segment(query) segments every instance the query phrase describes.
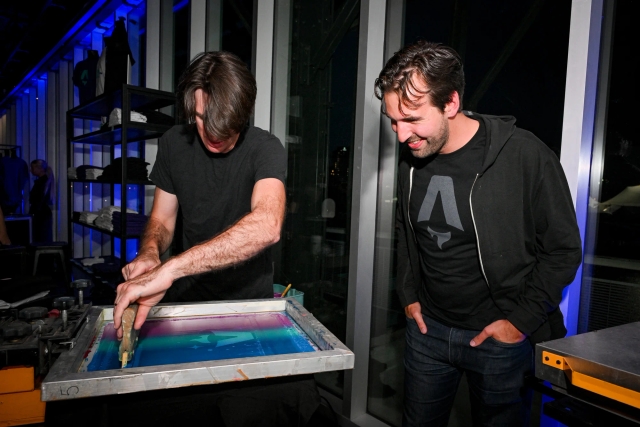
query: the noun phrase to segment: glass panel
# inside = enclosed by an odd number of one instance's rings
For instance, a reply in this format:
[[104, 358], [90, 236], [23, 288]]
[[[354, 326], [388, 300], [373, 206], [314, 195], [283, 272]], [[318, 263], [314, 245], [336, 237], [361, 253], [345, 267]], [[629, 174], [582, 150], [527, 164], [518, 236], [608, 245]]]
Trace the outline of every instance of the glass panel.
[[[253, 6], [254, 0], [223, 0], [222, 5], [222, 25], [219, 36], [222, 41], [221, 49], [235, 54], [241, 58], [251, 70], [253, 19]], [[189, 55], [190, 21], [190, 0], [174, 0], [173, 12], [174, 16], [173, 30], [174, 48], [173, 64], [174, 70], [173, 77], [175, 89], [182, 74], [192, 59]], [[221, 11], [210, 10], [213, 15]]]
[[[454, 47], [461, 55], [465, 64], [466, 85], [463, 108], [487, 114], [516, 116], [519, 126], [533, 132], [559, 156], [561, 143], [563, 109], [571, 6], [570, 2], [546, 2], [535, 0], [512, 2], [507, 0], [440, 2], [426, 2], [418, 0], [405, 0], [404, 43], [409, 44], [420, 39], [444, 43]], [[405, 326], [404, 313], [395, 291], [396, 261], [394, 218], [397, 154], [398, 144], [394, 134], [394, 145], [382, 143], [376, 230], [376, 249], [369, 370], [368, 412], [392, 425], [401, 425], [404, 375], [403, 359]], [[471, 425], [468, 411], [457, 410], [455, 405], [451, 418], [452, 425]], [[464, 396], [464, 385], [459, 392], [459, 396]], [[389, 123], [383, 127], [389, 132]]]
[[[304, 305], [324, 325], [342, 341], [346, 340], [346, 308], [348, 285], [352, 148], [354, 136], [355, 101], [358, 40], [358, 16], [336, 21], [344, 2], [313, 2], [294, 0], [292, 4], [291, 47], [289, 75], [289, 111], [285, 144], [288, 155], [288, 173], [286, 186], [288, 207], [279, 260], [276, 266], [275, 282], [292, 283], [292, 287], [304, 293]], [[343, 371], [317, 375], [318, 384], [342, 396], [344, 378]]]
[[129, 84], [144, 87], [145, 72], [146, 36], [146, 2], [142, 1], [138, 6], [130, 10], [127, 15], [127, 29], [130, 47], [135, 63], [131, 68]]
[[254, 0], [224, 0], [222, 6], [223, 10], [222, 21], [222, 33], [221, 37], [222, 43], [222, 50], [233, 53], [242, 59], [251, 70], [252, 47], [253, 39], [253, 6]]
[[189, 12], [190, 14], [189, 0], [174, 0], [173, 13], [174, 11], [174, 26], [173, 30], [174, 44], [174, 52], [173, 63], [174, 71], [173, 75], [174, 79], [173, 85], [174, 89], [177, 88], [179, 80], [190, 61], [189, 52], [189, 38], [190, 34], [189, 23]]
[[598, 116], [603, 118], [604, 129], [596, 129], [596, 134], [602, 135], [602, 139], [594, 141], [594, 146], [587, 234], [585, 240], [585, 251], [578, 332], [586, 332], [633, 322], [640, 320], [640, 224], [638, 220], [640, 211], [640, 135], [636, 125], [633, 108], [640, 94], [640, 89], [637, 84], [637, 68], [630, 52], [634, 52], [640, 37], [635, 27], [634, 19], [640, 11], [640, 3], [629, 0], [620, 0], [606, 12], [613, 13], [613, 28], [612, 37], [603, 43], [604, 58], [608, 50], [611, 56], [609, 75], [603, 72], [600, 95], [607, 96], [606, 85], [608, 89], [605, 111], [599, 111]]

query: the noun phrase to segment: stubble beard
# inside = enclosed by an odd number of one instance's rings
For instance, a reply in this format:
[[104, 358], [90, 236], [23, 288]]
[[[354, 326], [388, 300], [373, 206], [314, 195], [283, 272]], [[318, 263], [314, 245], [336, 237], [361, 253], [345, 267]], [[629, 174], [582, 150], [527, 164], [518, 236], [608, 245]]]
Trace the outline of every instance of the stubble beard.
[[[413, 156], [417, 158], [425, 158], [437, 153], [445, 146], [449, 138], [449, 126], [446, 118], [443, 118], [439, 132], [437, 136], [429, 138], [424, 138], [425, 142], [421, 148], [416, 150], [411, 150]], [[405, 142], [410, 142], [422, 139], [416, 135]]]

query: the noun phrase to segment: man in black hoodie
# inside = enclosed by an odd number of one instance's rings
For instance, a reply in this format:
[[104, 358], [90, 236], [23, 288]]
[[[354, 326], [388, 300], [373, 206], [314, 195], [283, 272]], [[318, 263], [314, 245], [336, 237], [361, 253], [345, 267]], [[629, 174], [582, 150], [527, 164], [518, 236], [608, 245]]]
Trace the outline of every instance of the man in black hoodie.
[[571, 283], [581, 260], [581, 244], [572, 201], [562, 168], [555, 154], [531, 133], [517, 128], [513, 117], [496, 117], [462, 111], [464, 73], [460, 56], [447, 46], [421, 41], [396, 53], [387, 63], [376, 81], [375, 95], [382, 100], [382, 112], [388, 116], [402, 146], [399, 168], [397, 218], [398, 240], [398, 266], [397, 289], [408, 320], [406, 336], [404, 425], [446, 425], [461, 376], [465, 372], [469, 384], [474, 425], [524, 425], [523, 380], [525, 373], [533, 369], [533, 346], [536, 342], [563, 337], [566, 333], [559, 305], [564, 287]]

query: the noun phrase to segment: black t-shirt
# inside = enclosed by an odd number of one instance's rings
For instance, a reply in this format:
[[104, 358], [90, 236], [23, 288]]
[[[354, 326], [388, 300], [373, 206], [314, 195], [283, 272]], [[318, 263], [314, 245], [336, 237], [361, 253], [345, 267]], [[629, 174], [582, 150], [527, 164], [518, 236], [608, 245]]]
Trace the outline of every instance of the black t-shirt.
[[504, 317], [491, 298], [490, 292], [481, 270], [477, 247], [477, 241], [470, 206], [470, 193], [477, 175], [481, 170], [486, 137], [484, 126], [481, 120], [479, 129], [468, 143], [453, 153], [436, 155], [423, 159], [415, 159], [409, 208], [410, 220], [416, 236], [420, 253], [423, 284], [419, 297], [423, 313], [450, 326], [474, 330], [481, 330], [490, 323]]
[[72, 80], [75, 86], [77, 86], [81, 105], [90, 101], [96, 97], [96, 73], [98, 60], [97, 56], [92, 56], [77, 63], [74, 69]]
[[[229, 153], [215, 154], [206, 150], [197, 132], [184, 126], [175, 126], [163, 135], [159, 142], [156, 162], [149, 178], [162, 190], [177, 196], [182, 215], [183, 239], [184, 248], [188, 249], [221, 233], [251, 211], [251, 197], [256, 181], [267, 178], [275, 178], [285, 182], [286, 158], [284, 148], [277, 138], [265, 131], [255, 127], [248, 127], [241, 134], [234, 148]], [[243, 264], [222, 270], [182, 278], [173, 283], [162, 302], [181, 302], [265, 298], [273, 297], [273, 273], [271, 251], [267, 249]]]

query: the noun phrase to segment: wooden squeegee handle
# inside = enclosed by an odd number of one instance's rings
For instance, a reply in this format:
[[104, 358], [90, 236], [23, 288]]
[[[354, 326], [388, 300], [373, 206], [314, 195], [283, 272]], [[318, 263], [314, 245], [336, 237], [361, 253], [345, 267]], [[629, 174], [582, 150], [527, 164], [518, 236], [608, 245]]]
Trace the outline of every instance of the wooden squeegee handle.
[[[123, 314], [122, 320], [123, 336], [119, 348], [119, 359], [122, 363], [124, 368], [133, 355], [137, 339], [137, 332], [133, 327], [138, 309], [138, 304], [132, 304], [126, 308]], [[126, 358], [123, 362], [123, 355], [126, 351]]]

